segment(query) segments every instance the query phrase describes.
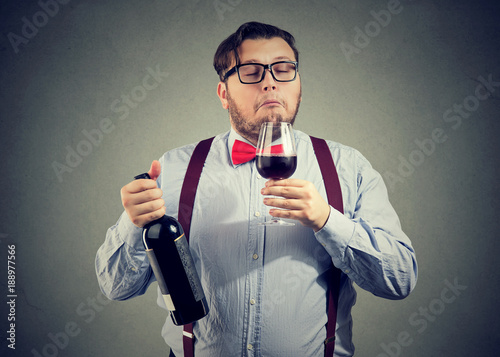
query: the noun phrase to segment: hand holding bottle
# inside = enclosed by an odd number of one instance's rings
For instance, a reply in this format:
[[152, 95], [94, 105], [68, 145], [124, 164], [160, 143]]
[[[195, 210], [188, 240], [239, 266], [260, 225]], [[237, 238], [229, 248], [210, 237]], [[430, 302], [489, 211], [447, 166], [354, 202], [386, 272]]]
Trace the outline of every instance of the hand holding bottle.
[[154, 160], [148, 173], [151, 179], [145, 179], [135, 180], [122, 187], [121, 192], [121, 198], [123, 206], [133, 224], [141, 228], [151, 222], [164, 216], [166, 210], [164, 201], [162, 198], [162, 190], [158, 188], [156, 181], [161, 172], [161, 166], [158, 160]]
[[[161, 197], [161, 190], [157, 189], [155, 180], [160, 174], [160, 165], [158, 161], [153, 161], [149, 172], [135, 176], [135, 181], [144, 184], [134, 188], [133, 182], [126, 186], [125, 192], [124, 207], [129, 198], [136, 203], [129, 206], [131, 220], [137, 225], [143, 223], [143, 218], [150, 219], [159, 212], [163, 212], [161, 217], [145, 223], [143, 227], [142, 241], [150, 264], [156, 279], [166, 306], [175, 325], [181, 325], [189, 324], [206, 316], [209, 310], [205, 295], [190, 250], [187, 238], [181, 225], [174, 217], [164, 215], [164, 208], [133, 216], [145, 206], [154, 209], [157, 203], [163, 204]], [[150, 200], [144, 202], [145, 198]]]

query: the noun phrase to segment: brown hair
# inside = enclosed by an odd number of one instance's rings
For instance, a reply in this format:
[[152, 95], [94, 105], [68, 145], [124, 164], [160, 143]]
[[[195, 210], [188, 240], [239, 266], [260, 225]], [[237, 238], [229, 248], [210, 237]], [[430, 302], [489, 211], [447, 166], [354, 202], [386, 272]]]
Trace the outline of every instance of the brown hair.
[[214, 56], [214, 60], [213, 64], [215, 70], [219, 76], [220, 80], [223, 81], [224, 75], [229, 68], [234, 58], [237, 66], [239, 63], [239, 58], [237, 50], [243, 41], [247, 39], [270, 39], [275, 37], [279, 37], [286, 41], [293, 51], [297, 62], [299, 61], [299, 53], [295, 46], [295, 39], [290, 33], [274, 26], [257, 22], [247, 22], [240, 26], [235, 33], [232, 34], [220, 44]]

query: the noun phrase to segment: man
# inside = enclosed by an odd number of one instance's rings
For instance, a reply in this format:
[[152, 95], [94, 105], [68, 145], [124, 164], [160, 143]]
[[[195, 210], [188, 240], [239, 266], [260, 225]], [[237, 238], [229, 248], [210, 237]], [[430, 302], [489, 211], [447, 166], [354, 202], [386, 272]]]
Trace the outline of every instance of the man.
[[[344, 215], [327, 204], [324, 182], [309, 137], [300, 131], [295, 131], [298, 162], [297, 170], [290, 179], [265, 181], [258, 174], [253, 160], [233, 163], [232, 149], [237, 140], [256, 145], [260, 124], [267, 121], [294, 122], [301, 99], [301, 85], [298, 70], [298, 55], [292, 35], [273, 26], [253, 22], [244, 24], [220, 45], [215, 55], [214, 66], [220, 78], [217, 90], [223, 108], [228, 110], [231, 130], [215, 137], [203, 169], [196, 195], [190, 234], [190, 247], [210, 308], [209, 314], [194, 324], [195, 356], [323, 356], [325, 347], [329, 274], [332, 263], [341, 271], [334, 356], [353, 356], [351, 309], [356, 297], [353, 282], [375, 295], [390, 299], [405, 298], [414, 287], [417, 276], [417, 265], [411, 242], [401, 229], [398, 218], [389, 202], [382, 178], [356, 150], [331, 141], [327, 142], [338, 172], [343, 199]], [[110, 299], [121, 300], [143, 294], [155, 279], [141, 243], [141, 227], [165, 214], [177, 217], [180, 190], [194, 144], [167, 152], [159, 161], [154, 161], [149, 172], [152, 179], [132, 181], [121, 189], [124, 212], [115, 226], [110, 228], [96, 258], [96, 270], [101, 289]], [[161, 334], [176, 356], [183, 356], [182, 330], [167, 318]], [[294, 227], [264, 227], [257, 224], [269, 219], [269, 215], [297, 221]], [[166, 308], [159, 294], [158, 305]]]

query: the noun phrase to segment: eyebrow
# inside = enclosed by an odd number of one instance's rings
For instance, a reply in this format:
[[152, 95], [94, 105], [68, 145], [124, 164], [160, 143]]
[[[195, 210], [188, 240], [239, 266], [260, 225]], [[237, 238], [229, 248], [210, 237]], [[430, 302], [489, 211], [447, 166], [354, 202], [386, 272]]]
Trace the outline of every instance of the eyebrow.
[[[287, 56], [279, 56], [274, 58], [273, 59], [271, 63], [273, 63], [279, 61], [285, 60], [288, 61], [293, 61]], [[243, 61], [239, 64], [259, 63], [260, 63], [258, 60], [254, 59], [250, 59], [248, 60]]]

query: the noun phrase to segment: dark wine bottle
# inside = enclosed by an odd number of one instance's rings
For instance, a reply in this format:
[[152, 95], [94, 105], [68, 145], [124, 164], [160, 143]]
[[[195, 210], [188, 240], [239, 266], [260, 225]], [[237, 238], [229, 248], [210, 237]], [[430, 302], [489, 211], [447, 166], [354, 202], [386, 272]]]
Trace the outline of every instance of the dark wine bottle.
[[[148, 258], [171, 317], [175, 325], [183, 325], [191, 323], [200, 319], [207, 315], [209, 309], [199, 277], [197, 273], [187, 240], [182, 227], [176, 219], [170, 216], [165, 215], [161, 218], [151, 222], [144, 226], [143, 233], [143, 242]], [[149, 175], [145, 173], [135, 177], [135, 179], [150, 179]]]

